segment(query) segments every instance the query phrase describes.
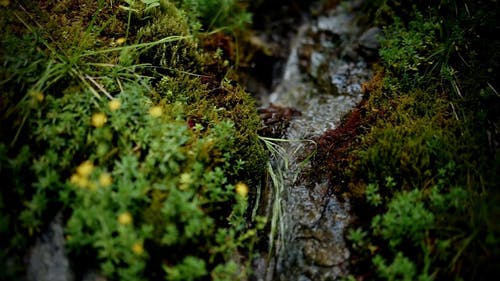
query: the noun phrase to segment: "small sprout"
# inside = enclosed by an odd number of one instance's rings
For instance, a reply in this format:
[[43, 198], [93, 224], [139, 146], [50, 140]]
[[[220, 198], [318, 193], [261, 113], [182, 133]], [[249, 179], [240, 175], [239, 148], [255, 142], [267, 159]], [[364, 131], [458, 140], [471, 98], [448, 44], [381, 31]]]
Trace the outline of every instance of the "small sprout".
[[161, 106], [157, 105], [158, 106], [154, 106], [149, 109], [149, 114], [154, 117], [159, 117], [163, 114], [163, 110]]
[[131, 216], [130, 212], [124, 212], [118, 216], [118, 220], [119, 224], [123, 225], [127, 225], [131, 224], [133, 219], [132, 218], [132, 214]]
[[102, 187], [107, 187], [111, 185], [112, 183], [112, 178], [110, 174], [108, 173], [102, 173], [99, 177], [99, 185]]
[[88, 177], [92, 172], [94, 168], [94, 167], [93, 163], [89, 160], [82, 162], [77, 168], [76, 170], [78, 175], [79, 175], [82, 177]]
[[114, 99], [109, 102], [108, 106], [111, 111], [115, 111], [119, 109], [121, 107], [121, 103], [119, 99]]
[[133, 253], [135, 253], [137, 255], [142, 255], [144, 252], [143, 244], [141, 242], [137, 242], [133, 244], [132, 249]]
[[126, 42], [127, 39], [125, 37], [121, 37], [117, 39], [116, 42], [117, 45], [120, 45]]
[[380, 195], [378, 186], [375, 184], [372, 183], [367, 185], [365, 193], [367, 201], [372, 205], [376, 207], [377, 206], [379, 206], [382, 202], [382, 196]]
[[243, 197], [246, 197], [249, 191], [249, 190], [248, 186], [244, 183], [240, 182], [241, 183], [236, 184], [236, 193]]
[[97, 128], [102, 127], [107, 121], [106, 115], [103, 113], [94, 113], [92, 116], [91, 121], [92, 125]]

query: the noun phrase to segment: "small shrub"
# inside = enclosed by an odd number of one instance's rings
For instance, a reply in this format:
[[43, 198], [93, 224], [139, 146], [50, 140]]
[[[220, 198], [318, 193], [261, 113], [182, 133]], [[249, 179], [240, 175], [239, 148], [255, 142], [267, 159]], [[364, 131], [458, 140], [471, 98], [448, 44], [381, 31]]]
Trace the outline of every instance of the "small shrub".
[[394, 248], [400, 245], [407, 240], [417, 246], [426, 237], [427, 231], [431, 230], [434, 226], [435, 217], [433, 213], [425, 207], [420, 190], [411, 190], [413, 191], [397, 194], [388, 204], [388, 210], [382, 215], [375, 216], [372, 221], [372, 226], [375, 234], [379, 234], [388, 241], [390, 246]]
[[[0, 155], [2, 177], [7, 178], [9, 190], [2, 189], [0, 200], [0, 229], [2, 236], [1, 246], [8, 250], [0, 256], [3, 274], [14, 279], [18, 272], [6, 263], [21, 263], [26, 248], [58, 212], [63, 212], [66, 244], [77, 271], [96, 268], [109, 280], [155, 280], [159, 277], [174, 280], [197, 280], [211, 278], [225, 280], [241, 279], [248, 274], [246, 261], [235, 261], [238, 251], [250, 254], [257, 231], [246, 224], [247, 194], [265, 162], [263, 146], [258, 142], [257, 130], [260, 123], [253, 101], [245, 91], [227, 81], [218, 80], [224, 73], [199, 74], [205, 67], [199, 57], [208, 56], [199, 47], [192, 29], [197, 23], [189, 22], [184, 13], [169, 1], [122, 1], [122, 8], [115, 12], [106, 1], [98, 1], [90, 7], [101, 7], [104, 15], [64, 1], [60, 3], [49, 3], [15, 12], [22, 15], [36, 11], [40, 29], [26, 20], [19, 26], [10, 21], [2, 42], [8, 43], [0, 53], [3, 67], [1, 74], [7, 93], [1, 100], [1, 108], [9, 109], [1, 117]], [[70, 42], [58, 42], [67, 30], [56, 28], [71, 7], [84, 17], [74, 20]], [[9, 56], [22, 52], [22, 64]], [[11, 11], [0, 11], [13, 17]], [[93, 261], [84, 264], [78, 260]], [[214, 77], [205, 81], [200, 78]], [[240, 191], [245, 185], [247, 192]]]

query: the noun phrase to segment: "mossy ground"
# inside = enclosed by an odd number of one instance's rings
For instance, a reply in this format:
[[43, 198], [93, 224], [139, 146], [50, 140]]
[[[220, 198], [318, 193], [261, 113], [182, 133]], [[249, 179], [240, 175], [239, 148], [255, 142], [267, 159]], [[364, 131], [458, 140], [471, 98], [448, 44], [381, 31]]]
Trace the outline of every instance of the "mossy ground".
[[[230, 54], [234, 49], [205, 48], [212, 33], [204, 32], [202, 28], [224, 28], [228, 33], [222, 37], [230, 41], [247, 20], [244, 8], [228, 0], [222, 8], [217, 1], [196, 10], [185, 11], [193, 1], [165, 1], [47, 1], [18, 1], [9, 3], [0, 13], [2, 30], [1, 69], [2, 96], [0, 101], [1, 115], [0, 172], [5, 180], [0, 195], [1, 268], [0, 279], [16, 278], [24, 274], [23, 256], [57, 212], [63, 213], [66, 243], [78, 279], [88, 268], [94, 268], [111, 280], [201, 280], [231, 280], [243, 278], [248, 273], [247, 260], [236, 258], [239, 252], [248, 253], [255, 240], [255, 230], [248, 228], [246, 220], [247, 194], [241, 186], [254, 190], [259, 182], [266, 160], [266, 153], [257, 136], [260, 124], [253, 98], [226, 76], [235, 62]], [[211, 26], [203, 20], [220, 9], [223, 16]], [[79, 263], [81, 259], [94, 261], [89, 264]]]
[[[161, 1], [46, 1], [1, 1], [0, 24], [2, 28], [0, 120], [0, 174], [5, 180], [0, 192], [1, 279], [23, 276], [23, 254], [59, 210], [64, 214], [66, 239], [72, 258], [96, 261], [91, 264], [111, 280], [154, 280], [165, 277], [171, 280], [232, 280], [244, 278], [247, 268], [238, 255], [251, 252], [256, 230], [247, 228], [245, 220], [246, 198], [234, 191], [237, 182], [245, 182], [253, 192], [264, 167], [266, 154], [256, 135], [261, 124], [250, 96], [231, 79], [233, 63], [248, 64], [252, 56], [245, 56], [234, 37], [249, 19], [243, 4], [225, 0], [222, 9], [218, 1], [203, 1], [204, 5], [193, 5], [197, 0]], [[498, 205], [499, 135], [499, 83], [493, 79], [499, 69], [498, 8], [495, 2], [443, 1], [437, 8], [432, 1], [405, 1], [379, 0], [368, 2], [366, 18], [386, 27], [379, 68], [371, 82], [364, 86], [365, 99], [343, 120], [342, 126], [317, 139], [318, 149], [313, 164], [318, 172], [330, 176], [333, 191], [349, 193], [358, 219], [348, 235], [353, 252], [352, 278], [378, 280], [479, 280], [499, 275]], [[251, 5], [254, 11], [275, 5], [256, 2]], [[87, 268], [76, 267], [77, 276]], [[326, 5], [338, 5], [337, 1], [325, 1]], [[308, 1], [293, 1], [299, 7]], [[204, 33], [212, 27], [216, 32]]]
[[498, 71], [498, 39], [490, 35], [498, 29], [498, 7], [493, 3], [481, 3], [446, 1], [447, 5], [429, 9], [428, 2], [375, 1], [369, 4], [374, 17], [386, 30], [380, 51], [381, 61], [371, 82], [365, 85], [364, 101], [346, 117], [341, 126], [318, 139], [319, 146], [315, 164], [319, 171], [329, 173], [335, 192], [349, 193], [355, 207], [354, 212], [358, 218], [348, 235], [354, 255], [352, 266], [354, 280], [481, 280], [490, 276], [499, 276], [497, 264], [500, 255], [499, 229], [494, 220], [499, 215], [498, 170], [500, 162], [498, 151], [499, 102], [498, 85], [494, 78]]

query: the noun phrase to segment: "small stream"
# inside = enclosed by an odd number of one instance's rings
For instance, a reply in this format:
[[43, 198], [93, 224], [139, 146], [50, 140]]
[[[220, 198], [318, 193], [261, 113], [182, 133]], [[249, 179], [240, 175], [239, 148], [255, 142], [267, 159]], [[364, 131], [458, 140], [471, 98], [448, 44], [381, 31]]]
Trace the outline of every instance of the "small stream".
[[307, 161], [311, 149], [306, 148], [314, 145], [311, 140], [336, 127], [344, 114], [353, 108], [362, 98], [361, 85], [370, 78], [371, 72], [368, 61], [376, 54], [380, 30], [376, 28], [362, 28], [356, 24], [356, 14], [360, 6], [361, 1], [348, 1], [323, 15], [302, 24], [291, 42], [290, 50], [282, 76], [272, 93], [263, 99], [264, 108], [290, 108], [301, 113], [292, 115], [287, 127], [282, 133], [281, 140], [268, 139], [280, 153], [275, 153], [271, 159], [270, 176], [258, 203], [258, 214], [267, 217], [270, 223], [269, 244], [267, 251], [254, 261], [254, 280], [336, 280], [348, 274], [350, 253], [344, 238], [344, 233], [351, 220], [349, 199], [335, 195], [331, 189], [332, 184], [325, 178], [310, 179], [304, 176], [311, 167]]

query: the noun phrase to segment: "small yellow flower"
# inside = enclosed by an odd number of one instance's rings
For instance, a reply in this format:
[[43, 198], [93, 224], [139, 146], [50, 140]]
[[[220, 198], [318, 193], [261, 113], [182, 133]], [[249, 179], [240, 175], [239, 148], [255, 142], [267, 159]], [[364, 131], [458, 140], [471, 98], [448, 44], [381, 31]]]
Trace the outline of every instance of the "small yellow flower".
[[137, 255], [139, 255], [143, 254], [144, 250], [143, 245], [141, 242], [138, 242], [134, 243], [132, 247], [132, 251]]
[[4, 6], [5, 7], [9, 5], [10, 3], [10, 1], [8, 0], [0, 0], [0, 6]]
[[77, 174], [73, 174], [70, 178], [70, 182], [73, 184], [77, 184], [79, 181], [81, 177], [81, 176]]
[[[43, 102], [44, 98], [45, 98], [44, 94], [40, 91], [35, 89], [30, 89], [28, 92], [29, 95], [37, 101], [39, 102]], [[1, 1], [3, 0], [0, 0], [0, 7], [1, 5]]]
[[43, 102], [44, 98], [44, 94], [41, 92], [39, 92], [35, 94], [35, 97], [38, 102]]
[[111, 100], [108, 104], [108, 106], [111, 111], [115, 111], [119, 109], [121, 107], [121, 103], [119, 99], [115, 99]]
[[110, 174], [108, 173], [102, 173], [99, 177], [99, 182], [100, 186], [105, 187], [110, 186], [112, 183], [112, 178]]
[[122, 37], [120, 39], [119, 37], [116, 41], [116, 44], [120, 45], [126, 42], [126, 38]]
[[77, 174], [81, 176], [82, 177], [88, 177], [92, 172], [94, 168], [94, 167], [93, 163], [89, 160], [86, 160], [79, 165], [76, 170]]
[[76, 185], [77, 186], [82, 188], [86, 188], [89, 184], [88, 178], [84, 176], [82, 176], [77, 173], [71, 176], [70, 181], [71, 183]]
[[236, 184], [236, 193], [243, 197], [246, 197], [249, 191], [249, 190], [248, 186], [244, 183], [240, 182], [241, 183]]
[[149, 114], [154, 117], [159, 117], [163, 114], [163, 110], [161, 106], [157, 105], [158, 106], [154, 106], [149, 109]]
[[119, 224], [123, 225], [127, 225], [131, 224], [133, 219], [131, 214], [129, 213], [131, 212], [124, 212], [118, 216], [118, 220]]
[[92, 125], [97, 128], [101, 127], [107, 122], [107, 118], [105, 114], [103, 113], [94, 113], [92, 116], [91, 121]]

